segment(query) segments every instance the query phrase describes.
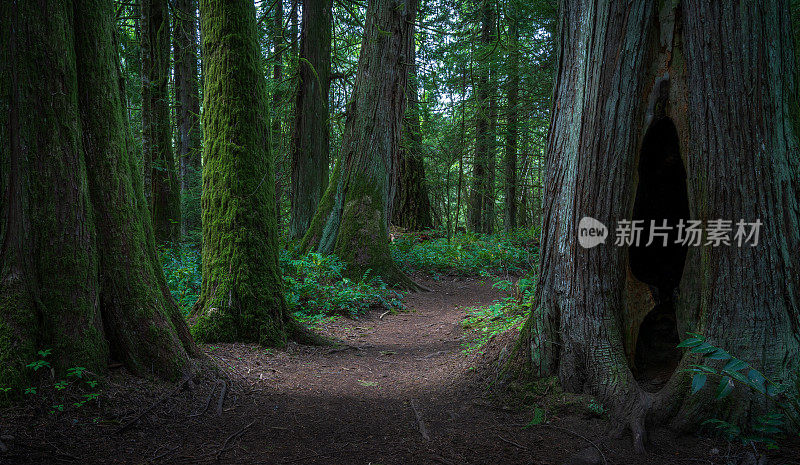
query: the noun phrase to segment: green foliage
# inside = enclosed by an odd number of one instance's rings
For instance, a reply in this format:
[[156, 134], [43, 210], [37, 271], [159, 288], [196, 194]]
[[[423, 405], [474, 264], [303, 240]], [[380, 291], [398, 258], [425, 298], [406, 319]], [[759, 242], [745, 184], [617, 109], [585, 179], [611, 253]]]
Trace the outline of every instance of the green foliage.
[[280, 260], [284, 280], [286, 300], [290, 310], [302, 321], [312, 322], [320, 316], [332, 315], [336, 314], [354, 317], [372, 308], [381, 308], [391, 310], [402, 310], [401, 294], [388, 288], [379, 277], [370, 276], [369, 272], [356, 282], [342, 276], [346, 265], [335, 256], [312, 253], [299, 257], [293, 257], [287, 252], [282, 252]]
[[508, 280], [500, 280], [495, 283], [494, 287], [511, 290], [511, 295], [498, 302], [486, 307], [475, 307], [467, 309], [467, 316], [462, 322], [463, 328], [474, 330], [474, 337], [465, 344], [465, 352], [470, 353], [478, 351], [497, 335], [512, 329], [518, 330], [521, 326], [529, 312], [536, 281], [535, 276], [531, 274], [520, 279], [515, 283]]
[[686, 348], [690, 353], [703, 357], [707, 362], [690, 366], [686, 371], [693, 374], [691, 384], [691, 393], [695, 394], [701, 391], [707, 384], [709, 377], [719, 378], [715, 398], [719, 402], [727, 397], [734, 391], [737, 382], [763, 396], [773, 403], [779, 411], [757, 417], [752, 425], [752, 431], [745, 432], [737, 425], [718, 419], [707, 419], [701, 424], [713, 426], [729, 438], [741, 440], [744, 444], [763, 443], [768, 449], [777, 448], [776, 438], [784, 436], [787, 420], [795, 423], [795, 429], [800, 426], [796, 421], [796, 417], [790, 413], [800, 411], [800, 399], [786, 394], [786, 386], [771, 380], [747, 362], [733, 356], [726, 351], [706, 341], [703, 335], [695, 333], [688, 333], [689, 337], [681, 342], [677, 347]]
[[167, 283], [173, 297], [183, 313], [187, 315], [192, 307], [198, 299], [201, 287], [202, 274], [201, 265], [201, 253], [198, 247], [192, 245], [184, 244], [179, 246], [165, 247], [160, 250], [161, 261]]
[[416, 235], [405, 235], [394, 240], [391, 246], [394, 259], [406, 272], [420, 271], [435, 274], [464, 275], [477, 275], [486, 276], [504, 273], [517, 273], [534, 268], [538, 254], [538, 246], [530, 230], [520, 230], [509, 234], [497, 234], [488, 236], [475, 233], [461, 233], [453, 236], [449, 242], [446, 238], [436, 238], [419, 242]]
[[[51, 407], [50, 414], [61, 413], [65, 411], [65, 405], [69, 404], [74, 408], [83, 407], [86, 403], [97, 400], [100, 392], [95, 391], [98, 385], [98, 380], [85, 367], [77, 366], [66, 369], [66, 377], [74, 380], [60, 379], [54, 380], [54, 373], [49, 377], [39, 377], [40, 380], [48, 379], [52, 382], [43, 382], [36, 386], [30, 386], [20, 389], [20, 393], [26, 396], [46, 396], [54, 402]], [[25, 366], [35, 372], [42, 368], [51, 368], [50, 363], [45, 359], [52, 353], [51, 349], [37, 351], [39, 358]], [[0, 391], [7, 402], [15, 389], [11, 387], [0, 386]]]
[[[346, 265], [335, 256], [312, 253], [299, 257], [292, 256], [288, 251], [281, 251], [279, 262], [284, 282], [284, 293], [289, 309], [301, 321], [312, 324], [321, 317], [337, 314], [354, 317], [372, 308], [381, 308], [389, 310], [402, 310], [401, 294], [391, 290], [378, 278], [365, 274], [361, 279], [356, 281], [343, 277]], [[162, 249], [161, 256], [166, 280], [173, 296], [186, 316], [197, 300], [200, 292], [202, 275], [200, 251], [195, 246], [184, 245]]]

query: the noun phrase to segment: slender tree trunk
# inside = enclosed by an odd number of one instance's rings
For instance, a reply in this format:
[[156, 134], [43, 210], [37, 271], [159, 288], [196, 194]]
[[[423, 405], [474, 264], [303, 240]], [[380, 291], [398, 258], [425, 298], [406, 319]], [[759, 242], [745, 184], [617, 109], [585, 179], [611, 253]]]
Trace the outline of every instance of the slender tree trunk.
[[303, 9], [299, 65], [299, 84], [296, 102], [296, 110], [292, 149], [291, 212], [290, 234], [292, 238], [302, 238], [309, 226], [321, 198], [327, 186], [329, 174], [329, 155], [330, 119], [328, 106], [330, 82], [332, 18], [332, 0], [306, 2]]
[[145, 169], [148, 169], [150, 178], [150, 206], [157, 243], [168, 241], [178, 241], [180, 234], [180, 193], [172, 148], [172, 132], [169, 116], [168, 84], [169, 80], [170, 31], [167, 0], [141, 0], [142, 90], [142, 137], [143, 157], [146, 161]]
[[433, 227], [433, 217], [428, 188], [425, 178], [425, 170], [423, 158], [417, 84], [415, 48], [412, 44], [411, 57], [409, 64], [409, 81], [406, 91], [407, 107], [403, 122], [402, 140], [397, 169], [397, 185], [391, 219], [394, 225], [412, 230], [428, 229]]
[[[559, 72], [555, 89], [554, 113], [548, 145], [541, 270], [532, 314], [522, 332], [534, 371], [540, 375], [557, 374], [566, 390], [591, 392], [610, 405], [621, 426], [631, 427], [637, 448], [643, 447], [645, 418], [671, 422], [676, 426], [691, 425], [711, 416], [745, 426], [770, 408], [764, 396], [741, 387], [724, 402], [713, 401], [713, 388], [690, 397], [689, 377], [683, 369], [699, 359], [679, 351], [668, 351], [687, 330], [701, 333], [713, 344], [750, 363], [797, 395], [800, 366], [800, 336], [798, 332], [798, 285], [800, 230], [798, 223], [798, 119], [791, 112], [797, 97], [787, 1], [774, 0], [728, 4], [691, 0], [664, 4], [659, 11], [652, 2], [561, 0]], [[613, 229], [620, 220], [662, 218], [671, 220], [722, 220], [762, 222], [759, 245], [679, 247], [616, 247], [611, 240], [590, 250], [578, 246], [578, 224], [582, 216], [592, 216]], [[639, 362], [658, 360], [655, 342], [671, 356], [655, 367], [672, 372], [657, 388], [641, 376], [647, 367]], [[654, 317], [664, 317], [669, 331], [653, 332], [647, 323]]]
[[468, 213], [468, 225], [471, 230], [484, 233], [490, 233], [493, 222], [493, 206], [492, 195], [494, 174], [491, 166], [494, 155], [494, 136], [491, 122], [494, 111], [494, 98], [490, 88], [491, 65], [490, 48], [495, 37], [494, 33], [495, 27], [494, 4], [493, 0], [484, 0], [481, 7], [481, 19], [482, 23], [480, 47], [478, 51], [478, 81], [475, 91], [477, 112], [476, 117], [476, 142], [472, 174], [472, 183]]
[[519, 47], [518, 40], [519, 36], [517, 12], [515, 6], [515, 2], [510, 2], [511, 10], [508, 18], [509, 24], [509, 54], [507, 90], [507, 104], [508, 108], [507, 117], [505, 165], [505, 210], [504, 227], [507, 232], [517, 228], [517, 185], [518, 181], [517, 174], [518, 126], [519, 61]]
[[203, 118], [204, 152], [203, 189], [203, 277], [201, 294], [193, 312], [199, 315], [192, 333], [202, 341], [232, 341], [255, 342], [267, 345], [281, 345], [289, 338], [301, 337], [300, 329], [289, 313], [284, 298], [278, 259], [277, 215], [274, 197], [274, 159], [271, 153], [269, 115], [263, 66], [258, 41], [254, 3], [247, 0], [201, 0], [200, 6], [205, 68]]
[[177, 153], [180, 165], [181, 208], [182, 212], [181, 233], [184, 237], [190, 232], [198, 230], [201, 226], [200, 215], [200, 198], [202, 187], [201, 144], [198, 67], [197, 10], [196, 0], [176, 0], [174, 12], [174, 71], [177, 124], [178, 130]]
[[0, 6], [0, 36], [4, 45], [0, 59], [0, 154], [0, 188], [2, 192], [0, 230], [0, 384], [22, 388], [31, 373], [24, 366], [36, 357], [36, 349], [52, 348], [51, 362], [59, 374], [76, 365], [103, 372], [110, 357], [121, 361], [134, 372], [175, 378], [188, 368], [189, 356], [197, 353], [184, 320], [170, 296], [159, 263], [144, 194], [141, 168], [126, 146], [127, 123], [121, 100], [113, 35], [115, 27], [113, 5], [107, 2], [83, 0], [72, 3], [53, 2], [47, 9], [34, 2], [8, 2]]
[[341, 158], [332, 175], [330, 183], [301, 244], [301, 250], [315, 249], [327, 253], [334, 253], [347, 263], [350, 275], [360, 277], [369, 269], [393, 287], [418, 288], [394, 263], [389, 248], [388, 228], [390, 207], [393, 191], [393, 174], [398, 160], [401, 122], [406, 105], [405, 92], [414, 34], [413, 24], [417, 9], [417, 0], [370, 0], [355, 84], [346, 119]]

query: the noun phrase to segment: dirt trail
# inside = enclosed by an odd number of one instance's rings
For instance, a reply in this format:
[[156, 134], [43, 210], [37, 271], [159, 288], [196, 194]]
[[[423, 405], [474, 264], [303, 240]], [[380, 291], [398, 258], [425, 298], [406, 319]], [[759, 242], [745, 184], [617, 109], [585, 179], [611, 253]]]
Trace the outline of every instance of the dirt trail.
[[217, 402], [224, 384], [210, 375], [190, 381], [121, 434], [113, 434], [171, 388], [166, 386], [148, 396], [141, 394], [153, 386], [123, 373], [115, 374], [96, 415], [119, 418], [117, 422], [88, 422], [84, 411], [79, 419], [66, 415], [58, 417], [24, 409], [13, 411], [2, 433], [16, 436], [8, 452], [0, 455], [0, 464], [36, 463], [289, 464], [560, 464], [580, 450], [593, 449], [589, 440], [602, 450], [591, 463], [647, 464], [704, 462], [720, 464], [725, 448], [710, 440], [687, 437], [678, 438], [661, 430], [651, 431], [653, 442], [646, 457], [633, 456], [628, 438], [607, 441], [608, 422], [575, 413], [551, 416], [551, 425], [522, 428], [532, 417], [531, 408], [509, 409], [501, 398], [491, 400], [484, 386], [494, 367], [462, 351], [466, 335], [460, 325], [467, 307], [488, 304], [502, 296], [488, 281], [464, 278], [424, 283], [432, 292], [411, 294], [405, 300], [410, 312], [384, 315], [373, 313], [357, 320], [339, 319], [320, 330], [342, 343], [335, 348], [292, 346], [280, 351], [239, 344], [208, 345], [204, 349], [228, 375], [219, 416]]

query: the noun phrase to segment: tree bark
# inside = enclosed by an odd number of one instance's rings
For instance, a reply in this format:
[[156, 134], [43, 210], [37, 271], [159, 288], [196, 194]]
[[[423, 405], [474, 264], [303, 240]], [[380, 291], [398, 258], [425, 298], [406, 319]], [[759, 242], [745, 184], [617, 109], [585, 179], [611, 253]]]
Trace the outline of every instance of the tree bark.
[[494, 94], [491, 90], [491, 46], [495, 38], [495, 21], [494, 2], [490, 0], [484, 0], [481, 7], [481, 19], [482, 23], [480, 47], [478, 51], [479, 57], [478, 82], [475, 90], [476, 102], [476, 141], [472, 173], [472, 182], [468, 215], [469, 228], [473, 231], [488, 234], [492, 232], [493, 220], [493, 201], [494, 174], [493, 170], [494, 150], [493, 114], [496, 112]]
[[200, 197], [202, 189], [201, 143], [198, 68], [197, 5], [195, 0], [176, 0], [174, 11], [174, 71], [177, 124], [178, 130], [177, 152], [180, 167], [181, 209], [181, 234], [184, 238], [188, 233], [199, 230], [201, 226], [200, 209]]
[[393, 195], [393, 178], [399, 155], [400, 128], [406, 102], [404, 91], [407, 85], [408, 67], [414, 34], [413, 24], [417, 9], [417, 0], [370, 0], [355, 85], [347, 114], [342, 144], [342, 155], [332, 175], [327, 189], [300, 246], [301, 250], [317, 250], [338, 255], [348, 266], [347, 272], [358, 279], [368, 270], [382, 278], [388, 284], [396, 287], [417, 289], [416, 285], [402, 272], [393, 260], [389, 248], [388, 228], [391, 199]]
[[7, 2], [0, 9], [3, 44], [0, 71], [0, 130], [1, 138], [0, 187], [2, 191], [0, 227], [0, 385], [23, 388], [32, 373], [24, 365], [36, 359], [36, 350], [52, 348], [51, 364], [61, 374], [70, 366], [83, 366], [102, 373], [111, 358], [119, 360], [136, 373], [157, 375], [175, 379], [188, 368], [189, 357], [198, 353], [183, 318], [170, 296], [157, 255], [151, 223], [144, 195], [141, 167], [126, 146], [127, 125], [121, 100], [113, 36], [115, 25], [112, 3], [84, 0], [68, 4], [53, 2], [46, 8], [30, 2]]
[[518, 118], [519, 70], [519, 59], [520, 53], [518, 40], [519, 40], [518, 20], [516, 7], [516, 3], [513, 1], [509, 4], [511, 9], [508, 16], [509, 28], [509, 56], [507, 90], [507, 116], [505, 166], [505, 210], [504, 227], [506, 232], [511, 231], [517, 227], [517, 161], [518, 139]]
[[[725, 402], [714, 402], [712, 388], [690, 397], [687, 373], [681, 370], [698, 361], [694, 355], [681, 354], [665, 387], [650, 393], [635, 379], [643, 323], [656, 306], [672, 305], [676, 339], [688, 331], [700, 332], [712, 343], [749, 362], [797, 395], [800, 352], [798, 329], [798, 257], [794, 252], [800, 245], [798, 222], [798, 119], [790, 111], [796, 101], [795, 73], [787, 1], [774, 0], [728, 4], [690, 0], [656, 9], [653, 2], [561, 0], [559, 64], [547, 158], [541, 271], [532, 313], [522, 332], [534, 372], [540, 375], [557, 374], [566, 390], [594, 393], [610, 405], [621, 426], [630, 426], [638, 449], [643, 447], [645, 418], [687, 427], [711, 416], [745, 425], [770, 408], [763, 396], [741, 389]], [[642, 204], [654, 200], [636, 194], [666, 173], [647, 170], [654, 152], [672, 150], [663, 170], [685, 169], [683, 193], [657, 196], [669, 210], [683, 194], [689, 219], [763, 221], [758, 246], [689, 247], [684, 264], [666, 270], [678, 275], [674, 290], [647, 276], [633, 258], [642, 251], [609, 242], [587, 250], [578, 245], [578, 222], [584, 215], [596, 218], [613, 229], [617, 221], [638, 216]], [[647, 142], [664, 127], [673, 127], [674, 148]], [[644, 271], [657, 272], [672, 260], [662, 255]]]
[[145, 169], [149, 170], [150, 190], [150, 206], [157, 243], [180, 240], [180, 192], [172, 148], [172, 130], [169, 117], [169, 100], [168, 95], [170, 40], [170, 31], [167, 0], [141, 0], [142, 91], [142, 146]]
[[292, 149], [291, 209], [290, 234], [292, 238], [302, 238], [308, 229], [318, 204], [327, 186], [329, 174], [329, 144], [330, 130], [329, 99], [331, 58], [332, 0], [305, 3], [302, 14], [302, 28], [300, 42], [299, 75], [299, 84], [296, 102], [296, 110]]
[[200, 5], [205, 70], [203, 125], [204, 134], [203, 209], [203, 279], [200, 297], [193, 311], [198, 317], [192, 333], [200, 340], [227, 342], [236, 341], [278, 345], [301, 335], [300, 327], [292, 318], [285, 303], [278, 259], [277, 215], [275, 202], [274, 159], [271, 153], [269, 115], [263, 64], [259, 48], [254, 4], [247, 0], [201, 0]]
[[409, 77], [406, 92], [407, 106], [403, 122], [402, 138], [397, 169], [397, 184], [391, 217], [393, 225], [412, 230], [421, 230], [433, 227], [433, 217], [428, 188], [425, 177], [424, 161], [422, 157], [422, 146], [417, 83], [415, 47], [412, 45], [409, 64]]

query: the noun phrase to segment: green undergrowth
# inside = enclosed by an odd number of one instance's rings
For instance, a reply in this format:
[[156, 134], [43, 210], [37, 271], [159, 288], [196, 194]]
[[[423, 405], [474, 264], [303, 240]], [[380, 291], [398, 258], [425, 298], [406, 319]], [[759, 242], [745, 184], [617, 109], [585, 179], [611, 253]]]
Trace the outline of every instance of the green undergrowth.
[[529, 312], [536, 281], [534, 273], [529, 273], [515, 282], [508, 280], [502, 280], [496, 281], [493, 287], [508, 291], [508, 296], [488, 306], [480, 307], [471, 307], [466, 310], [466, 316], [462, 323], [462, 327], [471, 331], [471, 337], [464, 344], [464, 352], [468, 354], [481, 353], [485, 345], [494, 337], [509, 330], [520, 330], [526, 316]]
[[[311, 253], [298, 257], [287, 251], [281, 251], [279, 262], [284, 282], [284, 293], [289, 308], [301, 322], [312, 324], [324, 317], [332, 315], [341, 315], [349, 317], [356, 317], [370, 309], [380, 309], [395, 311], [402, 309], [402, 294], [388, 288], [379, 277], [366, 273], [357, 281], [343, 277], [346, 265], [335, 256]], [[202, 273], [200, 248], [196, 246], [183, 245], [178, 247], [161, 248], [161, 258], [168, 285], [174, 298], [186, 316], [200, 295]]]
[[501, 233], [489, 236], [475, 233], [459, 233], [448, 239], [435, 232], [399, 235], [391, 244], [392, 256], [405, 272], [422, 272], [434, 275], [487, 276], [511, 273], [520, 274], [534, 267], [538, 256], [538, 242], [534, 231], [525, 229], [507, 233]]
[[392, 290], [378, 277], [373, 275], [368, 271], [358, 280], [347, 279], [343, 274], [347, 266], [337, 256], [309, 253], [303, 256], [294, 257], [288, 252], [281, 252], [280, 262], [285, 284], [284, 291], [290, 309], [301, 322], [311, 322], [325, 316], [342, 315], [354, 318], [371, 309], [380, 309], [395, 311], [402, 309], [402, 294]]

